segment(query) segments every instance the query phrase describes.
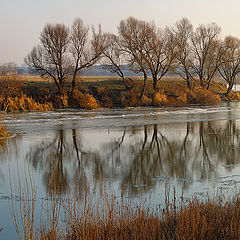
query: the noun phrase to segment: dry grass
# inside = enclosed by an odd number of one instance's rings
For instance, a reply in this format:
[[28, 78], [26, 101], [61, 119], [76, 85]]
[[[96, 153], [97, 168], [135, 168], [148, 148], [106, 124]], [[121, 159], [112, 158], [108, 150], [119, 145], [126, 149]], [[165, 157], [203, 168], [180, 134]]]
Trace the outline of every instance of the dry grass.
[[[200, 240], [225, 239], [239, 239], [240, 233], [240, 197], [237, 196], [230, 200], [226, 200], [220, 197], [210, 200], [200, 201], [196, 199], [188, 200], [177, 204], [175, 197], [171, 203], [167, 196], [164, 208], [157, 207], [156, 209], [145, 208], [143, 204], [136, 205], [122, 200], [118, 200], [113, 196], [109, 196], [105, 194], [94, 203], [90, 197], [86, 197], [81, 201], [69, 199], [68, 203], [58, 202], [54, 202], [54, 207], [48, 210], [48, 217], [42, 223], [39, 230], [33, 232], [32, 238], [24, 238], [29, 239], [53, 240], [62, 239], [71, 240], [82, 239], [86, 240], [95, 239], [166, 239], [170, 240], [175, 239], [196, 239]], [[59, 212], [61, 208], [65, 211], [66, 217], [66, 225], [64, 228], [59, 222]], [[25, 224], [25, 226], [30, 226], [32, 232], [32, 224]], [[32, 219], [26, 219], [31, 223]], [[49, 225], [49, 218], [52, 222]], [[30, 232], [25, 228], [26, 233]]]
[[73, 91], [72, 102], [71, 106], [79, 108], [88, 109], [95, 109], [99, 108], [99, 105], [93, 95], [87, 93], [83, 94], [83, 93], [76, 89]]
[[163, 92], [157, 92], [154, 94], [154, 98], [153, 100], [154, 106], [158, 106], [156, 107], [167, 105], [168, 100], [166, 94]]
[[3, 105], [4, 111], [12, 112], [13, 111], [46, 111], [53, 110], [53, 107], [51, 103], [49, 103], [41, 104], [36, 102], [31, 98], [28, 97], [24, 95], [23, 95], [19, 97], [7, 97], [6, 101], [2, 102], [0, 100], [0, 106]]
[[140, 103], [142, 106], [151, 106], [152, 104], [152, 99], [148, 97], [145, 95], [143, 95]]

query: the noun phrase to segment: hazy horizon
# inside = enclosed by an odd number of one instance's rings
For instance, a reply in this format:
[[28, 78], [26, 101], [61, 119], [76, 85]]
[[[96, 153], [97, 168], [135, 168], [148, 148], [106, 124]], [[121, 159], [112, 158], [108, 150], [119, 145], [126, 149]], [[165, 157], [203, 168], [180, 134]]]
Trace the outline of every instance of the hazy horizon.
[[222, 36], [230, 34], [240, 38], [240, 15], [237, 13], [240, 8], [240, 1], [234, 0], [225, 1], [223, 0], [203, 0], [199, 1], [193, 0], [180, 0], [182, 1], [172, 0], [167, 1], [151, 0], [146, 1], [140, 0], [124, 0], [113, 3], [113, 1], [107, 0], [98, 1], [94, 0], [85, 1], [79, 0], [70, 0], [66, 1], [60, 0], [44, 0], [40, 1], [26, 0], [19, 1], [15, 0], [9, 1], [5, 0], [1, 0], [0, 17], [0, 29], [1, 33], [0, 42], [0, 64], [8, 62], [14, 62], [18, 65], [23, 64], [23, 59], [30, 51], [34, 45], [38, 44], [40, 32], [46, 23], [64, 23], [70, 27], [75, 18], [79, 17], [83, 20], [85, 24], [90, 26], [94, 25], [101, 24], [104, 31], [109, 32], [117, 33], [117, 27], [120, 21], [131, 16], [148, 21], [153, 21], [160, 27], [173, 26], [175, 22], [183, 17], [187, 17], [196, 28], [200, 24], [205, 24], [215, 22], [222, 28]]

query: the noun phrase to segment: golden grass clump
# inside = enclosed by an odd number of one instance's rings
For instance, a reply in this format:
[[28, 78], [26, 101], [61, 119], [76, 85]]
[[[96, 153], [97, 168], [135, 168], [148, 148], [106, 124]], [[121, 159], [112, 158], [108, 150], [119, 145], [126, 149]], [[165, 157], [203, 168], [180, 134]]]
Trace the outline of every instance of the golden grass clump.
[[154, 97], [153, 102], [154, 106], [162, 106], [167, 105], [168, 101], [167, 96], [164, 92], [159, 92], [161, 91], [157, 92], [154, 94]]
[[179, 97], [177, 98], [177, 102], [181, 105], [187, 105], [188, 103], [187, 93], [181, 93]]
[[194, 88], [194, 90], [196, 94], [196, 100], [195, 100], [197, 104], [215, 104], [221, 102], [221, 100], [220, 96], [206, 89], [198, 87]]
[[144, 106], [150, 106], [152, 103], [152, 99], [148, 97], [145, 95], [143, 95], [141, 101], [141, 105]]
[[223, 97], [222, 95], [223, 100], [228, 101], [240, 101], [240, 92], [238, 91], [239, 92], [235, 92], [231, 91], [228, 95], [228, 96], [223, 95]]
[[189, 104], [193, 104], [196, 103], [197, 93], [192, 90], [191, 90], [188, 88], [186, 88], [185, 91], [187, 95], [188, 102]]
[[20, 96], [22, 97], [18, 97], [12, 98], [13, 97], [8, 97], [6, 103], [5, 102], [6, 107], [5, 110], [10, 112], [13, 111], [48, 111], [53, 109], [52, 104], [50, 103], [41, 104], [36, 102], [31, 98], [28, 97], [24, 95]]
[[59, 94], [53, 93], [50, 99], [50, 100], [52, 104], [55, 109], [61, 109], [68, 108], [69, 103], [68, 102], [68, 97], [67, 95], [63, 93], [64, 94]]
[[79, 108], [88, 109], [95, 109], [99, 108], [99, 103], [98, 105], [96, 98], [95, 100], [94, 96], [88, 93], [83, 94], [83, 93], [76, 89], [73, 92], [72, 100], [73, 104]]

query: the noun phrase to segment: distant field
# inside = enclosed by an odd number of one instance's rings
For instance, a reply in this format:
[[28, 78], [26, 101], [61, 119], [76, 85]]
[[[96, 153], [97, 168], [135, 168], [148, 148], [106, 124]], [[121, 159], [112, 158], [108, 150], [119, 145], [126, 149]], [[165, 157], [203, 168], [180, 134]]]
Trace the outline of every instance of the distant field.
[[[50, 78], [42, 78], [41, 76], [37, 75], [38, 76], [26, 75], [19, 75], [17, 76], [0, 76], [0, 80], [3, 79], [12, 80], [15, 78], [16, 80], [20, 80], [28, 82], [51, 82], [55, 82]], [[95, 82], [111, 80], [118, 80], [122, 81], [122, 79], [120, 77], [116, 76], [80, 76], [82, 77], [78, 77], [77, 80], [79, 82]], [[178, 76], [164, 76], [160, 81], [165, 80], [182, 81], [182, 78]], [[131, 79], [136, 80], [143, 80], [143, 77], [134, 77], [130, 76]], [[150, 80], [153, 78], [149, 77], [148, 80]], [[71, 79], [70, 79], [66, 81], [71, 81]], [[125, 77], [128, 78], [128, 77], [129, 76]]]
[[[40, 82], [53, 83], [54, 81], [50, 78], [42, 78], [41, 76], [37, 75], [38, 76], [26, 75], [20, 75], [16, 76], [0, 76], [0, 81], [1, 79], [10, 80], [14, 80], [12, 79], [20, 80], [26, 82]], [[120, 77], [116, 76], [82, 76], [77, 78], [77, 82], [81, 83], [92, 82], [104, 82], [109, 80], [110, 82], [111, 80], [118, 81], [116, 80], [122, 81], [122, 79]], [[183, 81], [183, 79], [181, 77], [177, 76], [165, 76], [159, 81]], [[135, 77], [130, 76], [131, 79], [136, 80], [143, 80], [143, 77]], [[216, 77], [215, 79], [218, 81], [225, 83], [227, 83], [220, 77]], [[236, 79], [236, 83], [240, 84], [240, 76]], [[148, 81], [150, 80], [151, 82], [152, 78], [150, 77], [149, 76]], [[68, 82], [72, 81], [71, 80], [70, 77], [67, 81]]]

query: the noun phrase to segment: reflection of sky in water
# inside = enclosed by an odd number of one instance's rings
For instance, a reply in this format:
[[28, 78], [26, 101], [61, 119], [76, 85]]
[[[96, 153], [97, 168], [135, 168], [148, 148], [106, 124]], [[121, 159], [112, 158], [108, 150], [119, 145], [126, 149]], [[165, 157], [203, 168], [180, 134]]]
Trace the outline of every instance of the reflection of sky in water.
[[121, 191], [125, 197], [136, 200], [142, 197], [147, 199], [147, 205], [152, 206], [164, 204], [165, 192], [169, 190], [172, 197], [174, 186], [178, 198], [183, 194], [186, 198], [195, 195], [203, 198], [207, 193], [214, 194], [219, 191], [230, 193], [236, 192], [240, 184], [240, 121], [239, 103], [233, 103], [229, 105], [225, 104], [215, 107], [172, 108], [168, 109], [107, 110], [92, 112], [69, 111], [46, 113], [6, 114], [0, 120], [12, 130], [24, 133], [0, 145], [0, 210], [6, 217], [0, 217], [0, 226], [6, 227], [1, 236], [6, 236], [10, 234], [11, 218], [6, 208], [10, 194], [9, 172], [12, 178], [13, 196], [18, 197], [17, 182], [18, 170], [23, 183], [29, 169], [37, 190], [38, 208], [41, 209], [42, 199], [46, 199], [50, 191], [64, 198], [69, 191], [76, 192], [80, 196], [85, 182], [91, 182], [91, 192], [97, 192], [103, 178], [107, 191], [115, 193], [117, 197], [121, 197]]

